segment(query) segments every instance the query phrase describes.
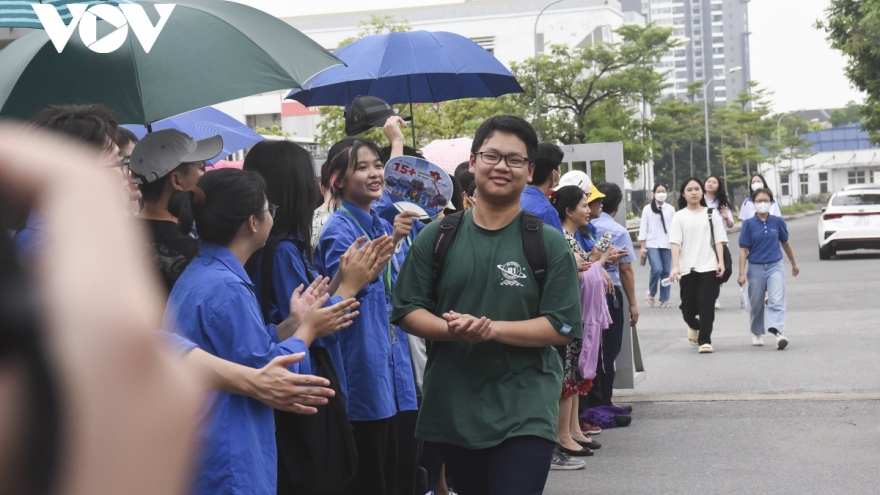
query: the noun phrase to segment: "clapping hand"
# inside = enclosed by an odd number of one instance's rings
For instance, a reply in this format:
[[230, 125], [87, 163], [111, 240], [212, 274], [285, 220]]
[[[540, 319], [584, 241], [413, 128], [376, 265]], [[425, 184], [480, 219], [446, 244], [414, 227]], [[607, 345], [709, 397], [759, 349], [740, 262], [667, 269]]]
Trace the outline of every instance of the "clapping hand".
[[443, 318], [447, 321], [447, 328], [450, 334], [455, 340], [459, 340], [473, 344], [488, 340], [491, 335], [491, 321], [485, 317], [477, 318], [470, 315], [457, 313], [452, 310], [443, 314]]
[[[291, 295], [289, 307], [289, 314], [288, 318], [296, 327], [300, 326], [307, 312], [314, 303], [325, 295], [329, 280], [325, 277], [319, 276], [303, 291], [303, 285], [298, 286]], [[324, 298], [325, 303], [328, 298]]]

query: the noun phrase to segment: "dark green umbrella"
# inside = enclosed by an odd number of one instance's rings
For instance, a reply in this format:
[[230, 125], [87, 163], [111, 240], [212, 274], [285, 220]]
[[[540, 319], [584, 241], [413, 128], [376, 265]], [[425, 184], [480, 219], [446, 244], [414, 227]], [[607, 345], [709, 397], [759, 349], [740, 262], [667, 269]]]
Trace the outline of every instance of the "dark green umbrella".
[[[115, 111], [120, 122], [148, 124], [194, 109], [259, 93], [298, 87], [315, 73], [342, 62], [315, 42], [288, 24], [259, 10], [237, 3], [218, 0], [178, 0], [149, 53], [145, 52], [134, 32], [127, 26], [129, 33], [121, 47], [110, 53], [95, 53], [80, 40], [80, 29], [76, 30], [59, 54], [45, 30], [34, 31], [0, 50], [0, 116], [26, 119], [49, 104], [101, 103]], [[153, 6], [169, 0], [138, 0], [155, 26], [160, 17]], [[97, 39], [122, 29], [98, 19]]]

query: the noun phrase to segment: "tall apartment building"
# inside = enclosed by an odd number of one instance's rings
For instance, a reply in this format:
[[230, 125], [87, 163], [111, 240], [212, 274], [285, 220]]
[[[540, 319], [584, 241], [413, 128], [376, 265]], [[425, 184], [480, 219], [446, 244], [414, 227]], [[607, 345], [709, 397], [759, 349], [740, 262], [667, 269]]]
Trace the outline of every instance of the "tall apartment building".
[[[657, 67], [668, 72], [668, 81], [670, 85], [664, 93], [680, 98], [686, 97], [688, 84], [697, 81], [708, 81], [715, 77], [708, 89], [706, 96], [710, 102], [725, 103], [733, 101], [737, 94], [747, 89], [746, 81], [750, 80], [747, 0], [621, 0], [623, 10], [638, 12], [645, 16], [646, 21], [673, 28], [675, 37], [689, 40], [685, 45], [666, 54]], [[729, 73], [735, 67], [741, 67], [741, 71]], [[703, 99], [701, 90], [696, 98]]]

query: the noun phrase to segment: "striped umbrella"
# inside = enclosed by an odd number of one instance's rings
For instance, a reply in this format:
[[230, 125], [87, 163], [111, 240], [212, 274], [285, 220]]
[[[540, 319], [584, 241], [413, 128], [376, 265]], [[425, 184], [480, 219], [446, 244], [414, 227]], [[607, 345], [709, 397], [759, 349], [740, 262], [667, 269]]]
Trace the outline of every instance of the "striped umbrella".
[[102, 3], [118, 4], [123, 3], [134, 3], [134, 0], [20, 0], [0, 0], [0, 28], [19, 28], [44, 29], [31, 4], [42, 4], [55, 6], [65, 24], [69, 24], [71, 17], [67, 5], [71, 3], [83, 4], [89, 6]]

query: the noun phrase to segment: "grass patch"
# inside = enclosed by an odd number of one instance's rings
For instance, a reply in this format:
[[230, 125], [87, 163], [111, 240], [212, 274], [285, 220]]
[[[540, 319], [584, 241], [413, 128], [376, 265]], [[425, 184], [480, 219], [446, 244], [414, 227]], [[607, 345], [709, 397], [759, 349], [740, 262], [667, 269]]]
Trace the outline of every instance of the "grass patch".
[[795, 204], [781, 207], [782, 215], [788, 215], [800, 213], [816, 209], [816, 205], [813, 203], [797, 203]]

